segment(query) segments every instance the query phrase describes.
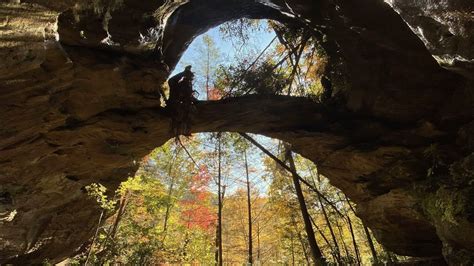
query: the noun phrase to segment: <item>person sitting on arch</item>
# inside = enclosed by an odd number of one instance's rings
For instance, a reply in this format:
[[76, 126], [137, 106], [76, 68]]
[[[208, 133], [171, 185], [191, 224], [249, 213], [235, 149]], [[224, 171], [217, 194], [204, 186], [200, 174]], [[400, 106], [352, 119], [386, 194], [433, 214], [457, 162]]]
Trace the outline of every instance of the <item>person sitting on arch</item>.
[[169, 97], [167, 101], [167, 105], [171, 105], [176, 104], [182, 102], [187, 102], [185, 98], [192, 97], [193, 90], [192, 87], [192, 82], [195, 74], [191, 70], [191, 65], [185, 66], [185, 70], [177, 74], [170, 78], [169, 77], [168, 83], [170, 91], [169, 93]]
[[170, 91], [168, 100], [166, 101], [168, 109], [172, 117], [171, 126], [171, 130], [175, 136], [182, 134], [186, 136], [190, 136], [190, 116], [194, 109], [193, 105], [195, 104], [196, 100], [193, 95], [194, 91], [192, 85], [194, 74], [191, 70], [191, 66], [189, 64], [183, 72], [178, 73], [169, 79], [168, 83]]

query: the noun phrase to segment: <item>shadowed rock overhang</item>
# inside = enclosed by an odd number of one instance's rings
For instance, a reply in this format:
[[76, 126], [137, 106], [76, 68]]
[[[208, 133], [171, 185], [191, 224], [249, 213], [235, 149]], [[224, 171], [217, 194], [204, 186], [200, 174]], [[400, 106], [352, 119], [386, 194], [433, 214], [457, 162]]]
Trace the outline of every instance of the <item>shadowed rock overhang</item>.
[[[192, 132], [237, 131], [257, 133], [284, 140], [292, 144], [294, 150], [316, 163], [320, 171], [357, 204], [358, 215], [373, 231], [378, 240], [397, 254], [415, 256], [444, 256], [449, 263], [467, 262], [474, 251], [474, 212], [469, 203], [473, 199], [474, 143], [474, 112], [473, 83], [469, 73], [472, 45], [466, 45], [466, 39], [472, 38], [472, 18], [464, 14], [473, 8], [469, 1], [450, 0], [450, 13], [458, 24], [468, 29], [452, 36], [462, 45], [445, 47], [439, 39], [420, 40], [411, 29], [419, 29], [438, 37], [430, 23], [414, 20], [404, 7], [410, 0], [389, 1], [399, 14], [388, 4], [380, 0], [335, 1], [294, 0], [290, 1], [193, 0], [187, 1], [65, 1], [29, 0], [18, 3], [0, 3], [0, 192], [1, 196], [0, 262], [26, 263], [61, 260], [79, 251], [92, 235], [100, 211], [80, 188], [92, 182], [100, 182], [112, 191], [139, 167], [134, 163], [172, 137], [169, 130], [170, 118], [154, 96], [193, 38], [210, 28], [230, 20], [243, 17], [272, 19], [309, 29], [321, 42], [339, 79], [334, 92], [339, 100], [326, 106], [303, 98], [276, 96], [250, 96], [213, 102], [199, 102], [192, 123]], [[442, 54], [461, 55], [466, 60], [444, 70], [432, 56]], [[440, 14], [421, 4], [413, 6], [428, 17]], [[427, 176], [435, 155], [439, 158], [433, 175]]]

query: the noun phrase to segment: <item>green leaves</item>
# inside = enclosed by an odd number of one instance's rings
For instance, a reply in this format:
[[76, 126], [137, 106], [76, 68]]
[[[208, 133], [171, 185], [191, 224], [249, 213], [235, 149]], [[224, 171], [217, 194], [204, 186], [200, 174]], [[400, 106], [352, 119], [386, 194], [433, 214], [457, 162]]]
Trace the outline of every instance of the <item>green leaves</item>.
[[248, 62], [244, 60], [228, 67], [221, 66], [217, 72], [218, 78], [216, 82], [216, 87], [221, 89], [233, 96], [240, 96], [248, 94], [261, 94], [266, 95], [277, 94], [281, 94], [287, 82], [287, 73], [284, 71], [276, 69], [275, 63], [268, 61], [263, 61], [258, 63], [249, 69], [248, 66]]
[[85, 187], [86, 190], [89, 196], [95, 199], [99, 206], [106, 211], [110, 211], [114, 209], [115, 207], [116, 202], [112, 200], [109, 200], [105, 193], [106, 193], [107, 188], [102, 185], [103, 184], [97, 183], [93, 183]]

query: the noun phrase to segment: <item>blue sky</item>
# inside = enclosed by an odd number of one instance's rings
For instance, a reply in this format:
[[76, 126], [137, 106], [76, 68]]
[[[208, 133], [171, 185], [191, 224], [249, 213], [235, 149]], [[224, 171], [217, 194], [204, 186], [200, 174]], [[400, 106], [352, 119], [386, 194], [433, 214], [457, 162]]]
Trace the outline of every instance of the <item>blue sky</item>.
[[[203, 78], [202, 75], [199, 75], [198, 62], [203, 55], [198, 51], [204, 47], [203, 37], [207, 35], [212, 38], [219, 53], [219, 57], [215, 65], [229, 65], [236, 62], [236, 58], [246, 59], [250, 62], [254, 61], [260, 52], [272, 41], [275, 36], [275, 32], [267, 30], [267, 22], [262, 20], [259, 27], [248, 32], [249, 39], [243, 46], [238, 44], [238, 40], [227, 38], [219, 31], [219, 27], [213, 28], [198, 37], [193, 41], [180, 60], [172, 75], [174, 75], [182, 71], [186, 65], [192, 65], [196, 76], [196, 81], [193, 88], [199, 92], [199, 99], [205, 99], [204, 90], [199, 80]], [[271, 52], [271, 49], [267, 49], [266, 53]]]
[[175, 73], [180, 72], [186, 65], [191, 64], [196, 60], [196, 54], [199, 47], [203, 45], [203, 39], [204, 35], [210, 36], [215, 42], [217, 47], [220, 51], [222, 56], [222, 61], [227, 62], [232, 61], [236, 56], [248, 56], [255, 55], [265, 48], [268, 44], [275, 36], [274, 32], [266, 30], [266, 22], [261, 20], [261, 26], [259, 29], [249, 32], [249, 40], [244, 47], [235, 47], [239, 45], [233, 45], [237, 42], [223, 36], [218, 27], [213, 28], [196, 38], [191, 44], [179, 62], [174, 72]]

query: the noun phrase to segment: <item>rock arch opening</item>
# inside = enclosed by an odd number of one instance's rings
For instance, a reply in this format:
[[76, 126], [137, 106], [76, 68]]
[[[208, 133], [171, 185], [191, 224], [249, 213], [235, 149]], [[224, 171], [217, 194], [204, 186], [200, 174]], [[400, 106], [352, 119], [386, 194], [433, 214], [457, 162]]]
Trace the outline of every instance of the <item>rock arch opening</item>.
[[[440, 68], [424, 45], [390, 6], [380, 1], [285, 1], [271, 1], [272, 8], [253, 1], [190, 1], [185, 6], [183, 1], [143, 3], [124, 1], [119, 5], [93, 2], [72, 7], [65, 1], [31, 1], [19, 3], [1, 3], [6, 27], [1, 27], [0, 51], [5, 59], [1, 64], [0, 120], [2, 125], [0, 148], [2, 195], [7, 195], [2, 203], [2, 215], [17, 211], [11, 222], [2, 218], [0, 262], [38, 262], [46, 258], [59, 260], [77, 251], [90, 237], [98, 210], [84, 207], [93, 205], [80, 189], [86, 184], [97, 181], [112, 188], [137, 169], [133, 162], [172, 137], [169, 132], [169, 118], [150, 95], [164, 82], [189, 42], [205, 29], [230, 19], [240, 17], [271, 18], [287, 12], [326, 41], [325, 48], [332, 57], [342, 59], [347, 87], [341, 88], [342, 102], [333, 108], [316, 104], [303, 98], [250, 96], [200, 104], [193, 125], [193, 131], [239, 131], [263, 134], [293, 143], [296, 151], [318, 163], [323, 173], [358, 204], [361, 216], [383, 244], [400, 255], [439, 256], [443, 246], [445, 259], [469, 261], [474, 245], [469, 233], [474, 231], [468, 202], [472, 199], [472, 124], [473, 114], [472, 81]], [[140, 43], [140, 33], [145, 34], [151, 27], [165, 33], [150, 41], [159, 44], [162, 49]]]
[[[113, 253], [114, 248], [104, 248], [107, 244], [121, 248], [121, 253], [115, 254], [113, 258], [121, 262], [136, 262], [141, 254], [150, 263], [170, 263], [182, 261], [191, 261], [202, 264], [214, 263], [213, 251], [216, 232], [217, 216], [217, 185], [220, 171], [223, 198], [224, 248], [224, 263], [231, 262], [238, 263], [247, 261], [246, 255], [241, 251], [248, 249], [242, 241], [247, 213], [242, 203], [246, 188], [251, 192], [250, 198], [252, 206], [254, 230], [254, 263], [290, 262], [292, 253], [295, 261], [303, 263], [305, 246], [300, 243], [294, 243], [289, 233], [297, 235], [302, 228], [285, 227], [283, 231], [279, 230], [285, 221], [291, 223], [292, 219], [301, 226], [299, 216], [286, 215], [288, 211], [299, 214], [299, 210], [293, 206], [295, 198], [286, 196], [295, 194], [288, 186], [291, 182], [291, 177], [280, 171], [273, 162], [265, 160], [264, 154], [258, 154], [259, 149], [246, 144], [235, 134], [224, 133], [220, 135], [220, 141], [217, 134], [210, 138], [208, 134], [198, 134], [188, 139], [182, 139], [182, 143], [171, 140], [142, 160], [141, 166], [134, 178], [122, 183], [119, 194], [121, 199], [119, 205], [125, 206], [127, 213], [120, 211], [101, 227], [101, 237], [96, 238], [93, 254], [99, 254], [101, 258], [107, 258], [107, 254]], [[355, 227], [361, 228], [359, 220], [341, 206], [345, 203], [339, 199], [338, 203], [319, 202], [309, 192], [306, 199], [316, 227], [324, 231], [316, 231], [323, 251], [329, 260], [335, 261], [332, 244], [323, 242], [321, 235], [329, 235], [322, 215], [316, 215], [322, 210], [317, 204], [324, 204], [327, 211], [334, 219], [334, 209], [340, 208], [339, 220], [345, 224], [342, 218], [349, 214]], [[308, 160], [295, 156], [299, 173], [320, 191], [324, 191], [325, 198], [329, 197], [330, 191], [344, 198], [340, 192], [329, 186], [326, 178], [318, 175], [316, 167]], [[278, 154], [277, 140], [253, 136], [274, 154]], [[336, 252], [345, 261], [356, 261], [353, 245]], [[343, 226], [338, 235], [339, 245], [344, 245], [343, 234], [348, 234], [349, 230]], [[365, 246], [365, 236], [358, 232], [359, 249]], [[115, 232], [115, 241], [103, 236]], [[291, 243], [298, 247], [290, 249], [284, 245]], [[119, 230], [114, 230], [116, 221], [120, 222]], [[305, 184], [300, 184], [305, 192], [309, 191]], [[275, 215], [271, 210], [280, 210], [280, 215]], [[364, 256], [363, 263], [369, 263], [368, 258]], [[98, 261], [92, 256], [89, 263]], [[245, 168], [250, 172], [246, 180]], [[187, 242], [189, 249], [180, 245]], [[218, 152], [220, 144], [222, 152], [221, 157]], [[181, 257], [175, 255], [184, 253], [188, 255]], [[332, 224], [336, 230], [341, 225]], [[137, 219], [137, 213], [143, 219]], [[179, 231], [186, 227], [188, 231]], [[129, 242], [129, 246], [120, 244]], [[84, 257], [75, 258], [84, 261]], [[245, 188], [247, 181], [249, 186]]]

